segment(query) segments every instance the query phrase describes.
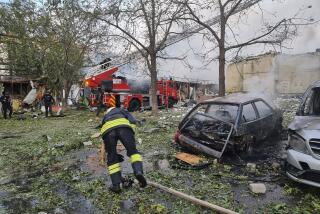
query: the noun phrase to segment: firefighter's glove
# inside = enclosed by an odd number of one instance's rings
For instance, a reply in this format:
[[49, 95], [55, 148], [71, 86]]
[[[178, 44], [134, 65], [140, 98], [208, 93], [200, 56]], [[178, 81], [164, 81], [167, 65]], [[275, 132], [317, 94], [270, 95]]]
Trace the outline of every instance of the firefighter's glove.
[[137, 120], [136, 125], [140, 127], [145, 125], [146, 121], [146, 119], [142, 119], [141, 121], [139, 120]]
[[136, 122], [136, 126], [141, 127], [142, 125], [141, 121], [137, 120]]
[[101, 129], [102, 128], [102, 124], [101, 124], [97, 126], [96, 125], [95, 129]]

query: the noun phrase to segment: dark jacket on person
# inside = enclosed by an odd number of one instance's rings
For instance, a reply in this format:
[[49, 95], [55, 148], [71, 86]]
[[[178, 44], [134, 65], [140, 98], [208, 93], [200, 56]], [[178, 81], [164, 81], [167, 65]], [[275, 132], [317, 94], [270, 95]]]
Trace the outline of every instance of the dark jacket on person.
[[53, 96], [48, 93], [47, 93], [43, 95], [42, 99], [45, 105], [47, 106], [52, 105], [52, 104], [54, 101]]
[[12, 101], [9, 95], [5, 95], [1, 97], [0, 100], [3, 106], [3, 107], [7, 107], [7, 108], [12, 106]]
[[102, 123], [101, 134], [104, 135], [110, 131], [116, 128], [123, 127], [127, 127], [132, 129], [133, 131], [137, 122], [137, 121], [128, 111], [121, 108], [117, 108], [113, 107], [111, 109], [110, 107], [102, 119]]

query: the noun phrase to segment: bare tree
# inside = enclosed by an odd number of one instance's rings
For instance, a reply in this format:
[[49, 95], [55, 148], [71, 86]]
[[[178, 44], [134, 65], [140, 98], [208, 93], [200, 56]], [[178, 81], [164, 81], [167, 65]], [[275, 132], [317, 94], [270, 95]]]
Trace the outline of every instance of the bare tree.
[[134, 0], [130, 1], [116, 0], [105, 3], [97, 4], [93, 11], [88, 10], [92, 16], [101, 21], [101, 25], [105, 24], [114, 31], [114, 34], [109, 36], [115, 36], [119, 41], [119, 38], [128, 43], [129, 47], [125, 49], [130, 52], [134, 52], [137, 51], [145, 60], [151, 80], [151, 90], [152, 112], [155, 116], [158, 112], [157, 95], [157, 59], [161, 56], [161, 52], [166, 46], [166, 42], [172, 33], [173, 29], [176, 28], [176, 20], [182, 15], [184, 10], [184, 6], [175, 4], [170, 0]]
[[[214, 49], [218, 49], [219, 71], [219, 96], [225, 96], [225, 75], [226, 53], [231, 50], [239, 50], [244, 47], [258, 44], [281, 45], [286, 40], [295, 35], [297, 24], [293, 22], [298, 19], [295, 17], [288, 19], [284, 19], [278, 20], [273, 23], [267, 22], [265, 20], [264, 24], [252, 38], [247, 39], [244, 41], [240, 41], [237, 37], [232, 28], [231, 21], [233, 18], [233, 22], [239, 24], [241, 17], [247, 16], [249, 10], [256, 6], [260, 6], [259, 3], [263, 0], [219, 0], [215, 1], [211, 0], [177, 0], [176, 3], [180, 5], [184, 5], [188, 11], [188, 15], [181, 18], [187, 22], [196, 23], [204, 27], [207, 31], [211, 40], [217, 44]], [[204, 20], [208, 19], [203, 14], [219, 14], [219, 20], [218, 25], [210, 25]], [[228, 40], [228, 35], [232, 37], [234, 38]], [[260, 9], [262, 11], [261, 6]]]

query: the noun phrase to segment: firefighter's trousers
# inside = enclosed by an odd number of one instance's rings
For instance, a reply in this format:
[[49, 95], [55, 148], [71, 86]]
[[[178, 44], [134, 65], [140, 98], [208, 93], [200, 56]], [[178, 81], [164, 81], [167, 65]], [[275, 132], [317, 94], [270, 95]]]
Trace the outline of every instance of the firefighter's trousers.
[[103, 141], [104, 139], [105, 146], [107, 153], [107, 159], [108, 171], [113, 185], [121, 184], [121, 169], [119, 157], [117, 153], [117, 143], [119, 139], [127, 150], [127, 155], [130, 159], [132, 165], [133, 171], [136, 176], [143, 174], [142, 157], [141, 156], [136, 148], [134, 133], [131, 128], [124, 127], [120, 127], [112, 130], [103, 136]]
[[3, 115], [4, 119], [7, 119], [7, 115], [8, 115], [7, 113], [9, 113], [9, 117], [10, 118], [12, 117], [13, 109], [11, 105], [3, 104], [2, 103], [2, 107]]

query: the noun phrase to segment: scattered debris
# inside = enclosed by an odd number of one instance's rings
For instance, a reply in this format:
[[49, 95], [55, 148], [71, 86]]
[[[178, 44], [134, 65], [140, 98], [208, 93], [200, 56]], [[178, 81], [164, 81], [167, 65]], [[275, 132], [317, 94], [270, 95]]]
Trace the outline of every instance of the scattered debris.
[[261, 183], [253, 183], [249, 184], [249, 186], [250, 191], [254, 192], [252, 193], [261, 194], [265, 194], [266, 192], [266, 188], [265, 184]]
[[168, 170], [170, 168], [170, 164], [168, 160], [166, 159], [160, 159], [162, 160], [157, 160], [156, 163], [156, 168], [160, 170]]
[[92, 146], [93, 145], [92, 141], [87, 141], [82, 143], [84, 144], [82, 145], [87, 146]]
[[126, 212], [132, 211], [132, 208], [135, 207], [135, 202], [134, 204], [133, 200], [129, 199], [127, 200], [121, 201], [120, 205], [122, 210]]
[[276, 170], [281, 168], [281, 165], [279, 163], [275, 162], [272, 163], [272, 167], [275, 171]]
[[0, 139], [15, 138], [19, 138], [22, 136], [17, 134], [11, 133], [0, 133]]
[[73, 181], [79, 181], [80, 179], [80, 175], [73, 175], [72, 180]]
[[58, 143], [60, 144], [56, 144], [55, 143], [54, 148], [60, 148], [64, 147], [64, 143]]
[[0, 185], [5, 185], [11, 183], [12, 183], [13, 179], [7, 178], [4, 178], [0, 179]]
[[148, 134], [153, 133], [157, 131], [161, 129], [159, 128], [150, 128], [152, 129], [145, 130], [144, 133], [150, 133]]
[[18, 120], [26, 120], [26, 116], [23, 114], [19, 114], [17, 117]]
[[198, 156], [187, 153], [178, 153], [175, 155], [175, 159], [176, 158], [185, 162], [191, 165], [196, 165], [200, 163], [200, 162], [204, 160], [204, 159]]
[[89, 123], [93, 122], [93, 119], [89, 119], [88, 121]]
[[48, 135], [43, 135], [43, 137], [45, 137], [48, 142], [52, 141], [52, 138]]
[[97, 138], [100, 137], [101, 133], [99, 132], [96, 133], [92, 135], [91, 134], [91, 139]]
[[66, 214], [67, 213], [64, 209], [60, 208], [56, 208], [54, 211], [54, 214]]
[[255, 172], [256, 170], [256, 164], [254, 163], [247, 163], [247, 167], [250, 172]]
[[142, 139], [140, 138], [137, 139], [138, 143], [138, 144], [142, 144]]

